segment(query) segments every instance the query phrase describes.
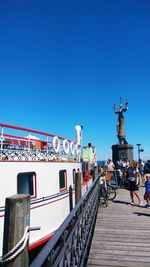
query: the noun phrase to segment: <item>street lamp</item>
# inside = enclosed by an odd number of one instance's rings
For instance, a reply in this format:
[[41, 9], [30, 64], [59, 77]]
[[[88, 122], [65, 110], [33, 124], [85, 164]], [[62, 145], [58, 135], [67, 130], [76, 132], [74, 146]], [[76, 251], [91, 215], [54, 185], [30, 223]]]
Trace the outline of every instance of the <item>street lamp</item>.
[[145, 149], [141, 148], [141, 144], [136, 144], [138, 147], [138, 162], [140, 159], [140, 152], [143, 152], [144, 150]]

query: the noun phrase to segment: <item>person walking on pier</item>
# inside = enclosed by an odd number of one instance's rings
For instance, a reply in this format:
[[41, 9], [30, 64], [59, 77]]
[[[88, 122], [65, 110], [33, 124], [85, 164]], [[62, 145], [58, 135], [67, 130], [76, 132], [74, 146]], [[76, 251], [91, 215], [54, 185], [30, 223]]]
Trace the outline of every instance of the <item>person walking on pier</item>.
[[147, 161], [144, 166], [144, 174], [150, 173], [150, 160], [147, 160]]
[[138, 168], [141, 175], [141, 181], [143, 185], [145, 183], [144, 172], [144, 163], [141, 158], [140, 160], [139, 158], [139, 164]]
[[115, 166], [113, 162], [109, 157], [106, 163], [106, 170], [112, 172], [110, 171], [114, 171]]
[[150, 174], [146, 174], [145, 177], [146, 178], [145, 185], [145, 189], [144, 200], [146, 200], [147, 204], [144, 206], [147, 208], [149, 208], [150, 198]]
[[134, 205], [134, 194], [137, 197], [139, 206], [142, 206], [142, 200], [139, 193], [140, 176], [139, 170], [138, 169], [138, 165], [136, 161], [132, 161], [130, 164], [130, 166], [127, 170], [128, 189], [130, 192], [131, 201], [131, 205]]

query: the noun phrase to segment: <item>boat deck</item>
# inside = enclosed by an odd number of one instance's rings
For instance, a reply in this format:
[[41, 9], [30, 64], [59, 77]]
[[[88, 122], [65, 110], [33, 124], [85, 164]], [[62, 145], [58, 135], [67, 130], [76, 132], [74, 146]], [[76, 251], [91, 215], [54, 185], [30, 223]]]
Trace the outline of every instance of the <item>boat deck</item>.
[[[143, 207], [135, 206], [130, 206], [130, 201], [129, 192], [123, 189], [119, 189], [117, 196], [114, 202], [109, 202], [108, 208], [101, 207], [99, 208], [91, 247], [87, 266], [90, 267], [102, 266], [129, 267], [146, 267], [150, 266], [150, 209], [146, 209], [144, 206], [146, 204], [144, 200], [143, 203]], [[140, 193], [143, 199], [145, 187], [140, 187]]]

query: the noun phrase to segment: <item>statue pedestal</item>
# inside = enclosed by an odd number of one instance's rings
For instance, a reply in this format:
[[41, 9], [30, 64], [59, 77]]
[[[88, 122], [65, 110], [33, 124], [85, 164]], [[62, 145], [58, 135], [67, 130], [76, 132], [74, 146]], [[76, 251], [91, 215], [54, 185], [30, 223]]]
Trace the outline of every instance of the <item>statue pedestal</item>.
[[115, 144], [117, 145], [112, 145], [112, 159], [115, 165], [117, 161], [121, 159], [123, 160], [132, 161], [133, 159], [133, 145], [129, 144]]

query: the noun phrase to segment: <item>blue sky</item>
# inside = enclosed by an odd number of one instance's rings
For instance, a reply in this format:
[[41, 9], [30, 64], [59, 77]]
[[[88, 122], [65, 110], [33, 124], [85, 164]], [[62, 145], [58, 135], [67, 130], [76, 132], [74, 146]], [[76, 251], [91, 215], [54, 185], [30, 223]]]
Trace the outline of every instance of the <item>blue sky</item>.
[[150, 122], [149, 118], [150, 98], [150, 0], [144, 0], [79, 0], [62, 0], [10, 1], [0, 1], [0, 81], [1, 103], [0, 122], [41, 130], [63, 136], [69, 139], [75, 139], [74, 125], [83, 125], [83, 144], [85, 145], [89, 142], [96, 146], [98, 159], [106, 159], [112, 155], [111, 146], [117, 143], [116, 130], [117, 117], [112, 108], [115, 102], [118, 107], [120, 96], [124, 103], [127, 97], [129, 101], [129, 108], [125, 115], [126, 140], [134, 146], [134, 158], [137, 159], [137, 143], [141, 143], [144, 150], [142, 154], [143, 159], [150, 158]]

